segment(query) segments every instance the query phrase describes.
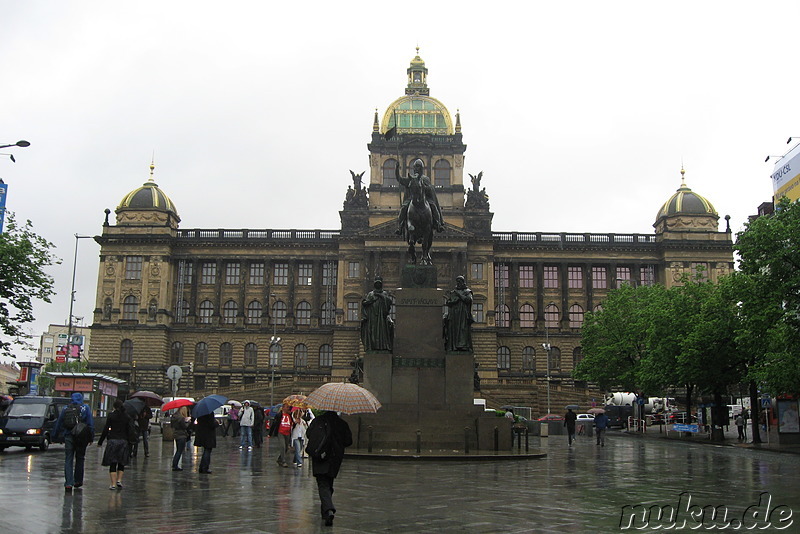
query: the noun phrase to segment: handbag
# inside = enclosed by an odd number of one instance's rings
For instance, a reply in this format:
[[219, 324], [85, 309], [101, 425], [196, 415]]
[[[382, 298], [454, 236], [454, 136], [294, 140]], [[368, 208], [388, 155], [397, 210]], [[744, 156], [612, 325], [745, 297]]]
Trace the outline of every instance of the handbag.
[[82, 443], [91, 441], [90, 431], [88, 425], [82, 421], [78, 421], [71, 431], [73, 436], [78, 442]]

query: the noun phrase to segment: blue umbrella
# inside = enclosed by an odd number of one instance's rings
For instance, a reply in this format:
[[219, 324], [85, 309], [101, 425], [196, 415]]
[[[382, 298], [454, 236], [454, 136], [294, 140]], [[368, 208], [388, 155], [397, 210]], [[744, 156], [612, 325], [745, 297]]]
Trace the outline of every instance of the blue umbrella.
[[207, 396], [197, 402], [192, 411], [192, 414], [195, 418], [212, 413], [216, 409], [228, 402], [228, 398], [221, 395], [213, 394], [208, 396]]

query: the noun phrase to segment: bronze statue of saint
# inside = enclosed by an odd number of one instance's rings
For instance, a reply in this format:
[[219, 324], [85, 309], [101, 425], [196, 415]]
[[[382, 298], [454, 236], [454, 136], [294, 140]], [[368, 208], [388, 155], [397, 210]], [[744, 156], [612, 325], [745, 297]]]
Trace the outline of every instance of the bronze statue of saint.
[[394, 324], [390, 316], [392, 303], [391, 296], [383, 290], [383, 285], [381, 277], [376, 277], [373, 291], [370, 291], [362, 301], [361, 314], [361, 340], [365, 351], [384, 351], [391, 352], [393, 346]]
[[412, 201], [412, 195], [410, 191], [411, 183], [412, 179], [420, 180], [422, 184], [423, 196], [430, 206], [433, 219], [433, 227], [438, 233], [444, 230], [441, 210], [433, 187], [429, 178], [424, 173], [424, 162], [420, 159], [416, 159], [412, 165], [412, 172], [405, 177], [400, 176], [400, 165], [396, 163], [395, 173], [397, 181], [405, 188], [404, 198], [398, 218], [398, 226], [397, 235], [405, 235], [409, 205]]
[[447, 310], [444, 317], [444, 326], [445, 350], [449, 352], [472, 351], [471, 325], [474, 321], [471, 311], [473, 296], [472, 291], [467, 287], [464, 276], [457, 276], [456, 281], [456, 288], [448, 293], [446, 302]]

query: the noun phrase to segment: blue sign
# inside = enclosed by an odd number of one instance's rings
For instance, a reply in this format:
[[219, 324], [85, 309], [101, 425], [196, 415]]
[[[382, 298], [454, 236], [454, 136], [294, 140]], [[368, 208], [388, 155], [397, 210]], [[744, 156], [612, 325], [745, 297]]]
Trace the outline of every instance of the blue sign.
[[5, 213], [6, 201], [7, 192], [8, 184], [0, 183], [0, 233], [2, 233]]
[[686, 432], [691, 432], [695, 433], [699, 432], [699, 425], [695, 424], [673, 424], [673, 431]]

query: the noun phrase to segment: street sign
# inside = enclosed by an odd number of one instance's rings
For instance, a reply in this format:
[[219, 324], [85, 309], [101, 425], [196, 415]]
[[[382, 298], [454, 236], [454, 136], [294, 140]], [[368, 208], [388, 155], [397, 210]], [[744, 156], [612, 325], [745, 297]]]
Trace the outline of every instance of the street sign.
[[680, 432], [691, 432], [695, 433], [699, 432], [699, 425], [695, 424], [674, 424], [672, 430]]
[[66, 362], [66, 356], [62, 355], [57, 355], [55, 359], [56, 362], [58, 363], [62, 363]]
[[182, 375], [182, 371], [181, 367], [176, 365], [172, 365], [167, 369], [166, 376], [174, 382], [180, 379]]

